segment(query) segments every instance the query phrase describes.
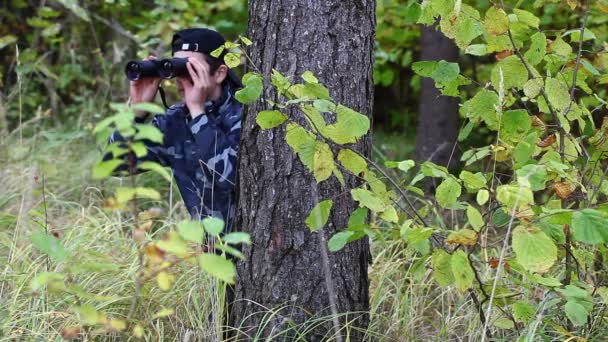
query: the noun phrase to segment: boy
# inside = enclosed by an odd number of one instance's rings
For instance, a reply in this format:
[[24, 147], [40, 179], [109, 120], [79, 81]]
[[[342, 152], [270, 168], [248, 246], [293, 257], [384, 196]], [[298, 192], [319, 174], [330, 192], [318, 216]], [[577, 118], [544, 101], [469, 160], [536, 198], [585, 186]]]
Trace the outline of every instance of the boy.
[[[172, 57], [188, 58], [187, 68], [189, 76], [176, 76], [177, 89], [183, 101], [176, 104], [167, 109], [165, 115], [156, 115], [151, 123], [164, 134], [163, 144], [146, 143], [147, 155], [135, 162], [154, 161], [162, 165], [171, 167], [184, 202], [192, 218], [196, 220], [211, 216], [225, 220], [224, 234], [232, 229], [236, 205], [234, 186], [236, 178], [236, 161], [241, 128], [241, 118], [242, 106], [234, 97], [234, 93], [240, 86], [239, 78], [223, 63], [224, 52], [216, 59], [209, 54], [224, 44], [225, 40], [220, 34], [212, 30], [195, 28], [182, 30], [174, 34], [172, 41]], [[161, 79], [157, 77], [145, 77], [130, 83], [130, 95], [131, 103], [152, 102], [156, 95]], [[141, 123], [145, 122], [148, 113], [136, 113], [136, 122]], [[110, 138], [110, 143], [124, 139], [115, 131]]]

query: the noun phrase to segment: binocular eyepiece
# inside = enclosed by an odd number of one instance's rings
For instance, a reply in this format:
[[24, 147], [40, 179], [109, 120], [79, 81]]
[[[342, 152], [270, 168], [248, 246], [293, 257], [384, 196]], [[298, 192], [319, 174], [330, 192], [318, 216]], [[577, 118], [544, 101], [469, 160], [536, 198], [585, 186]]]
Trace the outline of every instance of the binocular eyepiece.
[[138, 61], [130, 61], [126, 64], [125, 71], [127, 78], [133, 81], [148, 77], [158, 77], [168, 79], [180, 76], [185, 76], [189, 75], [187, 67], [188, 58], [181, 58], [175, 57], [166, 59], [156, 60], [157, 59]]

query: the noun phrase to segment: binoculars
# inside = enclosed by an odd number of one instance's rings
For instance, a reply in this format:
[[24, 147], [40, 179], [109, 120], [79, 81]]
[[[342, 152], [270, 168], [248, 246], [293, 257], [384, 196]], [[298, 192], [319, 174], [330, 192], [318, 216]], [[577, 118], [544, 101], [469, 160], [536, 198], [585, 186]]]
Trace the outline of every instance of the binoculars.
[[168, 79], [180, 76], [185, 76], [189, 75], [187, 67], [188, 58], [179, 58], [175, 57], [171, 58], [156, 60], [130, 61], [126, 64], [125, 71], [127, 78], [133, 81], [148, 77], [158, 77]]

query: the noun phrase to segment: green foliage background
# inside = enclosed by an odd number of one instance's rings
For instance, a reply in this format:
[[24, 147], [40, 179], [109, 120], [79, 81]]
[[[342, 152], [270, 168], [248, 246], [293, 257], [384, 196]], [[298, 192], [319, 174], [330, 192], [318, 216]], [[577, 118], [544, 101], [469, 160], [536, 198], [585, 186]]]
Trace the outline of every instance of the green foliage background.
[[[328, 240], [332, 253], [356, 239], [370, 236], [375, 257], [371, 270], [371, 336], [381, 339], [594, 340], [606, 340], [608, 212], [606, 179], [608, 52], [607, 1], [548, 0], [495, 2], [442, 0], [408, 1], [386, 0], [377, 2], [376, 91], [400, 94], [400, 98], [376, 108], [375, 156], [370, 161], [347, 147], [370, 129], [366, 117], [332, 101], [330, 93], [311, 73], [284, 76], [280, 70], [270, 75], [247, 74], [238, 100], [248, 103], [260, 96], [263, 76], [285, 96], [275, 109], [258, 113], [257, 122], [263, 129], [289, 126], [285, 140], [319, 182], [350, 174], [363, 177], [365, 185], [348, 191], [361, 206], [351, 216], [348, 227]], [[203, 274], [193, 264], [184, 240], [198, 242], [203, 227], [189, 224], [175, 189], [162, 171], [135, 178], [128, 188], [119, 179], [105, 179], [112, 167], [98, 164], [94, 133], [105, 142], [101, 121], [119, 128], [121, 120], [132, 115], [129, 109], [109, 104], [126, 100], [127, 84], [122, 71], [126, 59], [165, 54], [173, 30], [202, 24], [216, 28], [234, 41], [245, 31], [247, 7], [246, 1], [43, 1], [38, 7], [24, 1], [11, 0], [0, 11], [0, 161], [3, 166], [0, 176], [0, 256], [2, 271], [0, 278], [0, 338], [15, 339], [83, 335], [159, 339], [220, 339], [219, 323], [207, 317], [221, 302], [215, 278], [231, 282], [231, 267], [210, 268], [198, 258]], [[463, 126], [459, 135], [462, 169], [453, 174], [440, 165], [410, 160], [421, 77], [430, 77], [445, 95], [459, 98]], [[419, 25], [437, 24], [461, 49], [460, 62], [419, 61]], [[306, 222], [313, 232], [322, 229], [335, 199], [327, 198], [316, 205]], [[141, 259], [171, 262], [151, 271], [153, 276], [141, 284]], [[280, 110], [287, 106], [298, 106], [310, 125], [299, 126]], [[427, 194], [420, 185], [431, 178], [439, 185]], [[128, 309], [135, 292], [138, 298], [135, 312]], [[161, 251], [170, 251], [177, 259], [164, 260]], [[326, 123], [327, 112], [338, 117], [333, 124]], [[292, 329], [303, 330], [315, 320]], [[127, 208], [137, 197], [136, 210]], [[233, 242], [248, 242], [238, 235]]]

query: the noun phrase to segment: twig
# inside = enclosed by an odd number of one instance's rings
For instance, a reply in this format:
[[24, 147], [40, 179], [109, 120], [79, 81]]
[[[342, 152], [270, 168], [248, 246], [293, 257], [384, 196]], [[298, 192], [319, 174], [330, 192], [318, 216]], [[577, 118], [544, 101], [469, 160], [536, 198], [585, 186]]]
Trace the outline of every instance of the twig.
[[566, 241], [565, 240], [564, 248], [566, 252], [566, 257], [565, 264], [566, 272], [565, 277], [562, 283], [564, 285], [569, 285], [571, 281], [571, 264], [570, 266], [571, 260], [571, 237], [569, 225], [565, 225], [564, 228], [565, 237]]

